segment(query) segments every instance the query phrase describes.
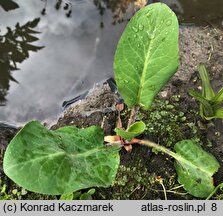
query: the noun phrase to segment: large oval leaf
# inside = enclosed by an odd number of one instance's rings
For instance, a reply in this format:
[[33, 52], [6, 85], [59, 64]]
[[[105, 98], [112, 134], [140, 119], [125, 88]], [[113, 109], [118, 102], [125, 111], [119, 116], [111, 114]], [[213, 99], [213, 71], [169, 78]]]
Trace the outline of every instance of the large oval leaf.
[[183, 184], [185, 189], [191, 194], [197, 197], [204, 198], [208, 197], [208, 196], [214, 189], [213, 180], [212, 175], [217, 171], [220, 166], [217, 160], [210, 154], [206, 152], [196, 143], [192, 140], [184, 140], [177, 143], [174, 148], [177, 153], [177, 157], [176, 159], [175, 166], [178, 176], [178, 181]]
[[31, 191], [48, 194], [68, 194], [74, 191], [95, 186], [99, 186], [106, 187], [111, 185], [116, 175], [119, 163], [119, 151], [118, 147], [105, 147], [103, 143], [103, 131], [100, 127], [93, 126], [86, 129], [81, 129], [71, 126], [61, 128], [56, 131], [49, 131], [38, 122], [36, 121], [32, 121], [25, 125], [23, 129], [16, 135], [10, 143], [6, 151], [4, 158], [3, 166], [5, 174], [19, 185]]
[[176, 71], [179, 63], [178, 32], [178, 21], [175, 15], [168, 6], [162, 3], [156, 3], [145, 7], [135, 14], [128, 24], [118, 44], [115, 56], [114, 65], [115, 77], [118, 89], [126, 104], [130, 107], [136, 105], [140, 105], [147, 109], [149, 108], [154, 98], [160, 90]]

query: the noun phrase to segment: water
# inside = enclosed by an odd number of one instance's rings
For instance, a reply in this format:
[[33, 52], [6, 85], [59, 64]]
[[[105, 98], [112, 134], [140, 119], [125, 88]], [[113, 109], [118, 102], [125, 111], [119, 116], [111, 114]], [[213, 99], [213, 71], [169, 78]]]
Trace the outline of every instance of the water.
[[206, 24], [208, 23], [211, 24], [217, 25], [222, 27], [223, 25], [223, 1], [221, 0], [151, 0], [148, 2], [162, 2], [167, 4], [175, 11], [178, 16], [179, 21], [185, 23]]
[[[107, 78], [113, 75], [113, 59], [117, 43], [127, 22], [127, 18], [131, 16], [134, 10], [131, 6], [126, 16], [122, 18], [116, 9], [120, 6], [120, 1], [72, 0], [72, 11], [70, 19], [66, 15], [70, 10], [56, 10], [55, 7], [56, 0], [48, 0], [46, 10], [44, 12], [45, 1], [35, 0], [28, 1], [18, 0], [17, 2], [20, 8], [7, 12], [0, 8], [0, 36], [6, 32], [6, 27], [9, 26], [13, 29], [17, 21], [22, 25], [38, 17], [42, 18], [41, 19], [36, 29], [42, 33], [38, 35], [39, 40], [33, 44], [46, 47], [35, 53], [31, 52], [28, 59], [17, 65], [21, 71], [14, 71], [10, 73], [18, 82], [9, 81], [9, 77], [0, 73], [0, 81], [10, 85], [4, 89], [4, 106], [0, 106], [0, 122], [4, 122], [20, 124], [32, 119], [37, 119], [43, 121], [55, 120], [62, 110], [61, 106], [63, 101], [74, 97], [88, 89], [96, 82]], [[222, 25], [223, 17], [223, 2], [220, 0], [205, 1], [181, 0], [175, 1], [167, 0], [162, 2], [168, 3], [177, 13], [180, 20], [187, 23], [200, 23], [205, 21], [214, 24]], [[127, 7], [126, 1], [123, 1], [123, 8]], [[39, 13], [46, 12], [44, 16]], [[105, 9], [108, 5], [110, 9]]]
[[[39, 40], [36, 44], [45, 46], [46, 47], [36, 53], [30, 53], [30, 58], [26, 60], [20, 65], [18, 65], [21, 70], [13, 72], [13, 76], [20, 84], [10, 81], [10, 88], [6, 97], [6, 106], [0, 106], [0, 120], [12, 123], [21, 123], [31, 119], [36, 119], [43, 120], [57, 117], [61, 111], [61, 107], [63, 100], [76, 96], [87, 88], [91, 87], [95, 82], [108, 78], [113, 74], [113, 67], [112, 67], [116, 44], [124, 27], [125, 23], [116, 26], [112, 25], [113, 20], [112, 15], [109, 11], [103, 16], [104, 28], [100, 27], [101, 18], [94, 4], [90, 1], [84, 1], [83, 4], [73, 4], [72, 18], [67, 18], [62, 10], [57, 12], [53, 6], [48, 3], [46, 16], [41, 16], [41, 20], [38, 26], [38, 30], [42, 32], [39, 36]], [[4, 30], [7, 25], [13, 27], [18, 21], [21, 25], [36, 17], [40, 17], [40, 12], [43, 6], [43, 2], [35, 0], [36, 1], [18, 1], [20, 8], [16, 10], [9, 12], [0, 11], [0, 20], [4, 20], [0, 25], [0, 29]]]

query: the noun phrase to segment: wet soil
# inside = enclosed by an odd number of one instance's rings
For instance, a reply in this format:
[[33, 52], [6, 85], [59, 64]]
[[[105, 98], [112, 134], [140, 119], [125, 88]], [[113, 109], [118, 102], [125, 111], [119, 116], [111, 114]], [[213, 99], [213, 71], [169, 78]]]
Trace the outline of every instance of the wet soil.
[[2, 166], [3, 158], [3, 154], [8, 144], [12, 139], [18, 131], [18, 129], [14, 128], [4, 127], [0, 127], [0, 148], [1, 152], [0, 157], [0, 178], [4, 175], [3, 173]]
[[[199, 106], [195, 100], [187, 94], [189, 89], [195, 89], [199, 91], [201, 84], [197, 70], [197, 65], [202, 62], [206, 64], [209, 71], [211, 82], [215, 90], [219, 90], [223, 82], [223, 30], [212, 26], [202, 27], [186, 27], [182, 26], [180, 30], [180, 60], [181, 64], [179, 70], [157, 97], [161, 100], [167, 100], [173, 95], [181, 95], [179, 110], [183, 112], [188, 119], [195, 124], [199, 131], [200, 139], [203, 144], [203, 148], [214, 155], [220, 163], [221, 167], [214, 177], [216, 185], [222, 183], [223, 175], [223, 137], [222, 133], [223, 123], [221, 119], [210, 121], [203, 121], [198, 114]], [[145, 147], [140, 147], [135, 145], [131, 154], [121, 150], [121, 166], [128, 167], [124, 171], [120, 169], [118, 173], [118, 178], [114, 186], [107, 189], [99, 188], [94, 196], [95, 199], [164, 199], [164, 195], [162, 186], [157, 179], [162, 179], [165, 186], [169, 189], [179, 185], [176, 180], [176, 175], [172, 159], [160, 153], [158, 154]], [[98, 125], [103, 126], [106, 134], [112, 134], [117, 120], [117, 112], [114, 107], [117, 102], [117, 97], [106, 82], [99, 85], [95, 85], [85, 98], [69, 106], [62, 114], [59, 118], [57, 123], [50, 128], [56, 129], [65, 125], [75, 125], [79, 127], [86, 127], [92, 125]], [[0, 145], [3, 153], [6, 146], [16, 132], [16, 129], [0, 129]], [[181, 188], [177, 193], [168, 193], [168, 199], [195, 199], [189, 195]], [[181, 130], [185, 137], [191, 138], [191, 132], [182, 126]], [[160, 139], [160, 137], [148, 137], [157, 143]], [[0, 177], [4, 174], [0, 170]], [[123, 119], [127, 118], [124, 113]], [[137, 171], [142, 172], [136, 175]], [[126, 109], [124, 112], [129, 113]]]
[[[182, 28], [180, 44], [181, 48], [181, 64], [180, 69], [173, 80], [171, 90], [171, 94], [180, 94], [184, 99], [184, 104], [182, 104], [182, 108], [186, 113], [190, 110], [197, 109], [198, 111], [198, 104], [188, 95], [187, 91], [190, 89], [195, 89], [199, 91], [201, 84], [196, 67], [199, 63], [205, 63], [209, 72], [210, 80], [215, 92], [217, 92], [222, 88], [223, 80], [223, 29], [214, 28], [213, 25], [211, 28], [205, 27], [186, 28]], [[203, 147], [208, 151], [212, 153], [218, 160], [221, 166], [214, 178], [217, 185], [223, 181], [223, 136], [222, 131], [223, 127], [223, 123], [222, 119], [218, 119], [211, 121], [206, 121], [202, 120], [199, 116], [194, 116], [194, 120], [199, 127], [201, 134], [201, 139], [203, 142]], [[209, 149], [208, 143], [212, 145]]]

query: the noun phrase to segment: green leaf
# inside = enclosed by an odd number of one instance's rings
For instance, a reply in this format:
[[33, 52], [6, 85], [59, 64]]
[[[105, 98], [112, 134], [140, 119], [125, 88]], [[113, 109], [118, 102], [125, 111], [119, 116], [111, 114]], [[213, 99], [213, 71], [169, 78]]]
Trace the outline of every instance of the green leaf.
[[210, 120], [218, 118], [223, 118], [223, 109], [221, 108], [217, 108], [219, 109], [215, 109], [214, 114], [211, 116], [204, 116], [203, 114], [203, 116], [206, 120]]
[[223, 189], [223, 183], [222, 183], [217, 186], [215, 188], [212, 192], [206, 199], [207, 200], [209, 200], [220, 188], [221, 192]]
[[140, 122], [136, 122], [131, 125], [130, 126], [128, 130], [128, 132], [140, 134], [143, 133], [146, 127], [145, 123], [142, 121], [138, 121]]
[[215, 95], [215, 94], [210, 83], [210, 81], [209, 77], [208, 72], [205, 65], [203, 64], [199, 64], [198, 67], [198, 71], [200, 75], [202, 83], [202, 96], [206, 98], [207, 100], [211, 100]]
[[215, 97], [213, 97], [210, 101], [210, 103], [214, 105], [215, 107], [215, 105], [219, 105], [219, 104], [223, 103], [223, 88], [221, 88], [217, 94], [216, 93]]
[[73, 193], [74, 192], [67, 194], [66, 195], [62, 195], [60, 196], [60, 200], [73, 200], [73, 196], [74, 198]]
[[216, 118], [223, 118], [223, 108], [216, 108], [214, 112], [214, 115], [209, 117], [205, 117], [206, 120], [210, 120]]
[[201, 103], [200, 108], [200, 114], [202, 118], [208, 118], [213, 116], [214, 115], [214, 111], [213, 108], [208, 100], [203, 96], [199, 93], [193, 90], [189, 90], [189, 94]]
[[10, 143], [5, 153], [3, 165], [4, 171], [6, 175], [19, 185], [31, 191], [40, 193], [56, 195], [57, 194], [67, 194], [82, 189], [92, 187], [108, 187], [113, 183], [119, 164], [119, 148], [115, 146], [106, 147], [103, 142], [104, 135], [101, 128], [94, 126], [85, 129], [81, 129], [71, 126], [61, 128], [56, 131], [50, 131], [44, 127], [37, 121], [33, 121], [26, 124], [13, 139]]
[[146, 126], [144, 122], [140, 121], [138, 122], [136, 122], [130, 126], [128, 130], [126, 131], [120, 128], [115, 128], [115, 130], [116, 134], [122, 137], [122, 138], [130, 140], [135, 137], [141, 134], [145, 131]]
[[155, 3], [145, 7], [136, 13], [129, 22], [118, 44], [114, 61], [114, 67], [115, 77], [118, 89], [126, 104], [130, 107], [137, 105], [140, 105], [146, 109], [149, 108], [154, 98], [161, 89], [177, 70], [179, 62], [178, 31], [178, 23], [177, 18], [168, 6], [162, 3]]
[[216, 118], [223, 118], [223, 108], [219, 108], [215, 110], [215, 115], [214, 113], [215, 117]]
[[79, 200], [82, 193], [80, 192], [82, 191], [75, 191], [77, 192], [73, 192], [73, 200]]
[[81, 193], [80, 200], [92, 200], [92, 196], [95, 192], [95, 189], [91, 189], [86, 192], [82, 194]]
[[179, 183], [184, 185], [184, 187], [188, 192], [194, 196], [202, 198], [206, 198], [214, 189], [213, 180], [212, 176], [217, 171], [220, 166], [217, 160], [210, 154], [204, 151], [195, 141], [191, 140], [184, 140], [177, 143], [174, 148], [178, 156], [177, 157], [175, 163], [175, 167], [178, 175], [178, 179]]
[[88, 195], [93, 195], [96, 191], [93, 187], [91, 190], [90, 188], [87, 192]]

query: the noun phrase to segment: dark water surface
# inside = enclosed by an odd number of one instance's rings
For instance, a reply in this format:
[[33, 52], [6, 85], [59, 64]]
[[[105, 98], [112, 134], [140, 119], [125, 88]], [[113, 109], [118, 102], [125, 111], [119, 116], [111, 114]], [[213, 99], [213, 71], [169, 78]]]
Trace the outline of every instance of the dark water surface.
[[[42, 11], [45, 6], [44, 1], [36, 0], [17, 0], [19, 7], [20, 8], [7, 12], [0, 7], [0, 35], [4, 35], [8, 26], [14, 29], [18, 21], [21, 26], [35, 18], [40, 17], [40, 22], [35, 30], [42, 32], [36, 36], [40, 39], [32, 44], [45, 47], [35, 52], [29, 52], [29, 58], [16, 65], [21, 70], [12, 71], [6, 75], [2, 73], [3, 69], [0, 66], [0, 83], [4, 83], [5, 88], [1, 87], [2, 94], [0, 110], [0, 122], [5, 122], [19, 124], [32, 119], [37, 119], [45, 121], [52, 119], [56, 119], [61, 111], [61, 105], [64, 100], [74, 97], [89, 88], [96, 82], [107, 78], [113, 75], [113, 58], [117, 43], [126, 24], [128, 19], [134, 11], [133, 7], [129, 7], [128, 14], [124, 18], [123, 22], [119, 23], [122, 19], [119, 9], [122, 1], [71, 0], [72, 6], [72, 10], [71, 17], [67, 17], [69, 10], [56, 10], [55, 7], [56, 0], [48, 0], [46, 8], [46, 11]], [[209, 1], [205, 0], [181, 0], [175, 1], [167, 0], [161, 1], [170, 5], [177, 13], [181, 22], [192, 23], [212, 22], [212, 24], [223, 25], [223, 1], [219, 0], [213, 0]], [[46, 13], [46, 15], [41, 15], [41, 11]], [[12, 76], [17, 82], [12, 81]], [[125, 11], [126, 5], [122, 6]]]
[[152, 0], [148, 2], [162, 2], [168, 4], [176, 13], [181, 23], [183, 22], [186, 23], [194, 23], [198, 25], [203, 24], [213, 24], [218, 26], [223, 27], [223, 1], [221, 0]]

